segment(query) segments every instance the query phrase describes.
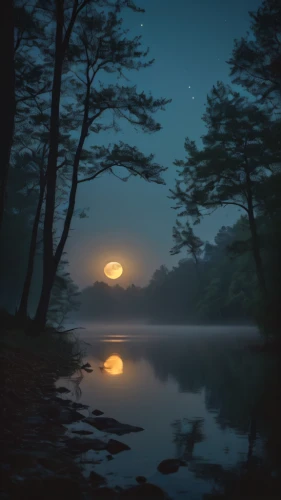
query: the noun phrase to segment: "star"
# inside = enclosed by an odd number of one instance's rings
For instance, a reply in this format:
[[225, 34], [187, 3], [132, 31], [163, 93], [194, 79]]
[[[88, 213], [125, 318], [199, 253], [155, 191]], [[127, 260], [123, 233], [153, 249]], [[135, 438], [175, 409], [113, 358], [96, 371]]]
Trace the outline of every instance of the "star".
[[193, 101], [195, 98], [196, 97], [192, 97]]
[[192, 86], [187, 87], [190, 89], [191, 87]]
[[143, 24], [142, 24], [139, 26], [143, 27]]

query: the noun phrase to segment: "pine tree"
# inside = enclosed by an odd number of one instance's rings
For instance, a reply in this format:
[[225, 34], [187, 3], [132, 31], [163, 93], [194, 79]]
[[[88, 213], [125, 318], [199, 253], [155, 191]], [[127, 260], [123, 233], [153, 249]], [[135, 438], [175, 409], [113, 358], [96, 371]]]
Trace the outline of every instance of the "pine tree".
[[251, 235], [252, 250], [261, 294], [265, 299], [267, 295], [267, 289], [263, 269], [259, 237], [256, 222], [256, 211], [258, 207], [257, 189], [272, 173], [272, 169], [278, 159], [281, 137], [276, 136], [272, 142], [272, 134], [276, 132], [275, 123], [271, 121], [269, 114], [221, 83], [218, 83], [207, 98], [206, 112], [203, 119], [207, 127], [207, 133], [202, 137], [203, 149], [199, 150], [194, 141], [186, 138], [185, 147], [188, 156], [186, 161], [179, 161], [175, 163], [180, 169], [176, 188], [172, 193], [183, 216], [190, 216], [197, 224], [204, 215], [210, 214], [219, 207], [225, 207], [229, 205], [237, 206], [245, 212], [248, 218]]
[[280, 118], [281, 108], [281, 5], [280, 0], [263, 0], [261, 7], [255, 12], [250, 12], [251, 21], [250, 32], [240, 40], [235, 40], [235, 44], [232, 56], [228, 62], [230, 66], [231, 70], [230, 74], [233, 78], [233, 82], [241, 85], [257, 99], [262, 103], [265, 103], [272, 108], [277, 110]]
[[[55, 38], [49, 49], [49, 57], [54, 57], [48, 150], [49, 151], [46, 172], [46, 204], [44, 222], [43, 286], [34, 323], [41, 328], [45, 325], [52, 286], [68, 235], [75, 207], [76, 194], [79, 183], [92, 180], [105, 171], [113, 172], [114, 166], [123, 167], [128, 173], [124, 180], [133, 175], [138, 175], [149, 181], [163, 183], [161, 174], [165, 169], [153, 161], [153, 155], [145, 156], [135, 147], [124, 143], [114, 144], [110, 147], [86, 147], [86, 140], [89, 134], [96, 134], [108, 129], [108, 125], [104, 119], [104, 115], [113, 117], [111, 127], [115, 128], [116, 121], [123, 119], [145, 132], [149, 133], [159, 131], [162, 126], [152, 117], [158, 110], [163, 109], [169, 101], [163, 98], [157, 99], [138, 91], [136, 87], [125, 84], [127, 71], [138, 70], [151, 65], [153, 61], [147, 59], [148, 51], [141, 48], [140, 36], [130, 40], [127, 32], [122, 26], [120, 12], [125, 6], [135, 11], [140, 10], [130, 1], [117, 1], [112, 7], [111, 2], [86, 0], [82, 1], [74, 0], [67, 2], [56, 0], [56, 8], [51, 14], [55, 28]], [[68, 204], [62, 231], [55, 248], [53, 237], [55, 207], [56, 199], [58, 158], [61, 133], [71, 133], [80, 130], [76, 146], [69, 151], [72, 156], [71, 181]], [[104, 72], [124, 80], [124, 84], [104, 84], [98, 80]], [[98, 8], [108, 6], [107, 13]], [[42, 8], [46, 7], [46, 2], [41, 0]]]

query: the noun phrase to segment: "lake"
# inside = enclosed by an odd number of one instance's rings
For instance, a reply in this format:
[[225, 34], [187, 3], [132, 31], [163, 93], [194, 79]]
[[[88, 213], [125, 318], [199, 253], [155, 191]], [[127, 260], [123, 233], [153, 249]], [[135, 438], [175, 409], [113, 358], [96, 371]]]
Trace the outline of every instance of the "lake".
[[[145, 476], [149, 481], [161, 487], [174, 499], [201, 499], [203, 494], [211, 491], [219, 474], [232, 470], [239, 464], [247, 464], [252, 457], [263, 456], [263, 440], [255, 417], [263, 386], [265, 362], [261, 355], [251, 350], [250, 346], [260, 340], [256, 329], [251, 327], [154, 326], [114, 325], [86, 325], [86, 329], [77, 336], [86, 343], [87, 354], [86, 359], [90, 364], [93, 371], [89, 373], [82, 371], [83, 376], [63, 381], [63, 385], [71, 390], [73, 397], [95, 409], [103, 411], [105, 416], [112, 417], [124, 423], [143, 427], [145, 431], [123, 435], [120, 440], [130, 446], [131, 450], [122, 452], [109, 461], [105, 458], [106, 452], [87, 452], [82, 460], [93, 459], [102, 461], [95, 466], [95, 471], [106, 476], [109, 486], [134, 485], [136, 476]], [[163, 475], [156, 469], [160, 462], [170, 458], [179, 458], [188, 464], [173, 474]], [[72, 424], [69, 429], [89, 429], [88, 424]], [[102, 436], [106, 434], [95, 430], [95, 435]], [[91, 469], [90, 465], [85, 465], [85, 473]], [[89, 410], [85, 410], [85, 416], [89, 415]]]

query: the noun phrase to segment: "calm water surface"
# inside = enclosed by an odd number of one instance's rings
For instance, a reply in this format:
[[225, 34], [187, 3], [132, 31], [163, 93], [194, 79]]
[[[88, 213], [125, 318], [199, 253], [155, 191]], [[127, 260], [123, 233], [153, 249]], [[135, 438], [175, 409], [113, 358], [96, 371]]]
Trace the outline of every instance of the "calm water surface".
[[[250, 454], [261, 454], [262, 443], [257, 434], [249, 444], [249, 433], [256, 405], [262, 385], [263, 369], [261, 357], [252, 353], [248, 346], [259, 339], [255, 329], [248, 327], [221, 327], [121, 326], [88, 326], [79, 336], [87, 344], [87, 359], [94, 371], [90, 373], [83, 372], [83, 378], [63, 382], [81, 402], [103, 411], [106, 416], [116, 418], [122, 422], [143, 427], [145, 431], [116, 438], [130, 445], [131, 450], [118, 454], [109, 462], [105, 458], [106, 452], [88, 452], [82, 459], [103, 459], [100, 464], [95, 465], [96, 472], [105, 475], [109, 486], [136, 484], [135, 476], [142, 475], [152, 482], [162, 487], [175, 499], [201, 499], [202, 494], [211, 490], [215, 480], [210, 472], [214, 463], [228, 469], [249, 459], [249, 445], [251, 449]], [[166, 458], [181, 458], [187, 461], [188, 467], [181, 467], [177, 473], [164, 476], [157, 471], [158, 464]], [[88, 428], [87, 424], [79, 423], [72, 426], [79, 429]], [[106, 436], [106, 434], [95, 431], [95, 435]], [[85, 468], [86, 474], [91, 468], [88, 464]]]

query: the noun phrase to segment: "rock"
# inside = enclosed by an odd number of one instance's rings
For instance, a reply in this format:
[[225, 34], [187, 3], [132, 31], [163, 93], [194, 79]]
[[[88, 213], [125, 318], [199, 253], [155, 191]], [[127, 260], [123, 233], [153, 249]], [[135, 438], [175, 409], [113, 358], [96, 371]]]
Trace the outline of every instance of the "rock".
[[71, 400], [69, 399], [64, 399], [60, 397], [57, 397], [53, 398], [53, 400], [54, 402], [59, 404], [59, 406], [67, 406], [71, 404], [73, 404]]
[[155, 485], [148, 483], [138, 485], [121, 492], [119, 498], [126, 500], [143, 500], [147, 499], [152, 500], [166, 500], [167, 496], [162, 489]]
[[127, 445], [117, 440], [111, 439], [110, 439], [108, 443], [106, 448], [109, 453], [113, 455], [124, 451], [132, 449]]
[[111, 456], [110, 454], [106, 456], [107, 460], [109, 461], [113, 460], [112, 454]]
[[167, 474], [176, 473], [181, 465], [182, 465], [182, 462], [180, 460], [176, 459], [168, 459], [164, 460], [159, 464], [157, 468], [159, 472], [160, 472], [163, 474]]
[[90, 481], [93, 486], [97, 486], [106, 482], [106, 479], [101, 475], [93, 471], [91, 471], [89, 478]]
[[62, 424], [68, 424], [81, 420], [85, 418], [85, 416], [75, 410], [69, 409], [65, 409], [64, 407], [56, 420]]
[[89, 460], [80, 460], [80, 462], [78, 463], [83, 464], [88, 464], [97, 465], [103, 462], [101, 461], [103, 460], [97, 460], [91, 459], [93, 460], [87, 459]]
[[82, 435], [90, 435], [94, 433], [92, 431], [82, 430], [72, 430], [71, 432], [75, 434]]
[[137, 475], [136, 480], [139, 484], [143, 484], [146, 483], [147, 479], [143, 476], [138, 476]]
[[139, 432], [144, 430], [143, 428], [126, 424], [121, 423], [116, 420], [112, 418], [102, 417], [87, 417], [84, 421], [90, 425], [91, 425], [99, 430], [118, 435], [122, 435], [133, 432]]
[[89, 407], [90, 406], [79, 403], [73, 402], [72, 405], [73, 408], [78, 409], [88, 409]]
[[72, 392], [68, 389], [64, 387], [61, 387], [54, 389], [57, 390], [55, 391], [61, 394], [65, 393], [69, 393]]
[[105, 413], [97, 409], [96, 408], [93, 412], [92, 410], [92, 414], [96, 416], [100, 416], [104, 414]]
[[88, 362], [82, 366], [81, 365], [81, 369], [90, 368], [91, 368], [91, 366]]
[[106, 443], [99, 439], [94, 439], [72, 438], [65, 442], [69, 450], [74, 453], [82, 453], [87, 451], [92, 450], [98, 451], [107, 449], [107, 443]]

